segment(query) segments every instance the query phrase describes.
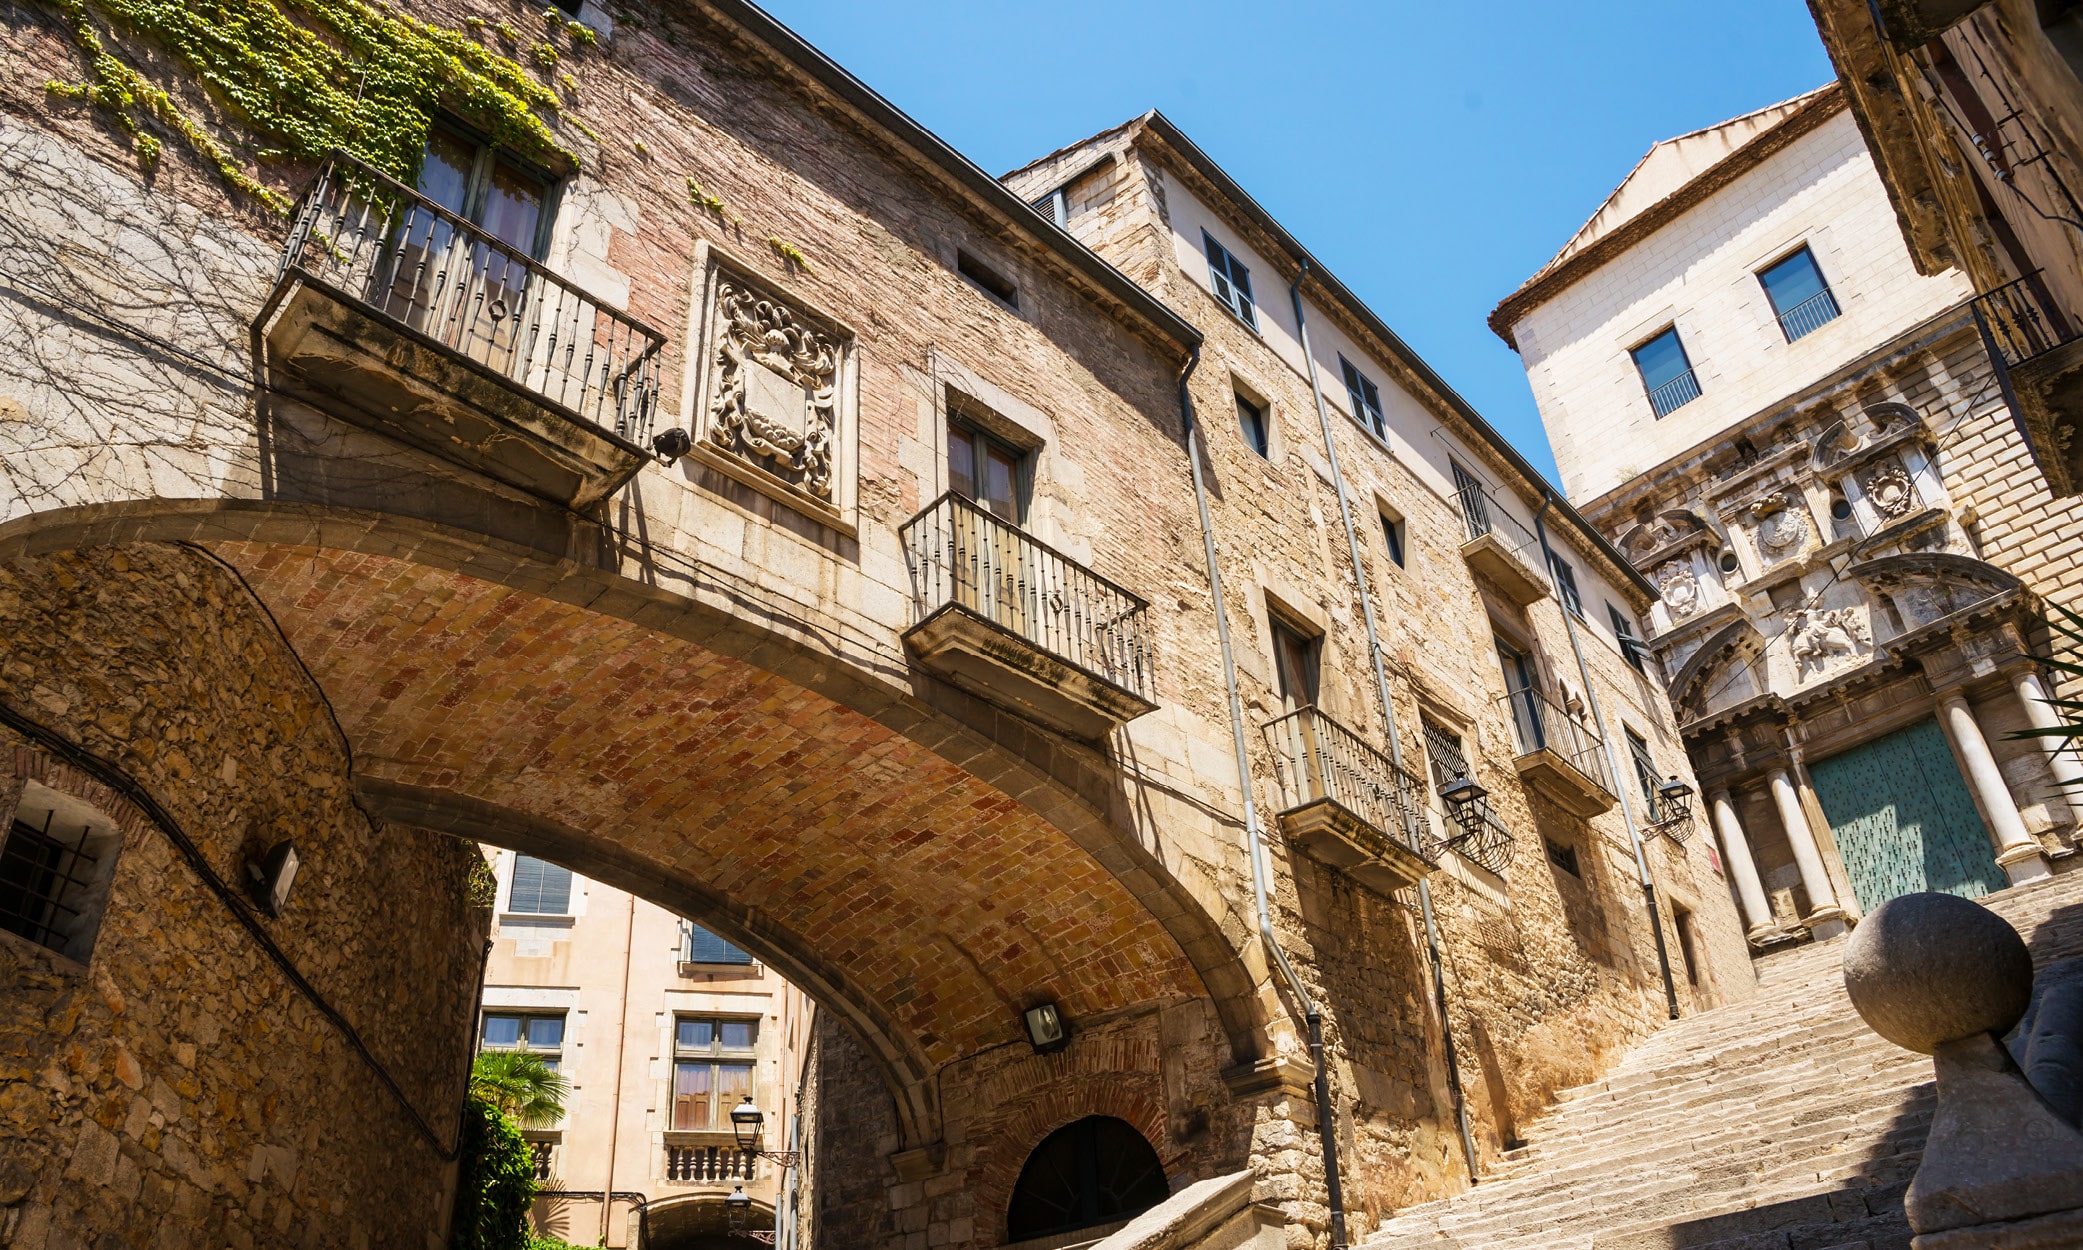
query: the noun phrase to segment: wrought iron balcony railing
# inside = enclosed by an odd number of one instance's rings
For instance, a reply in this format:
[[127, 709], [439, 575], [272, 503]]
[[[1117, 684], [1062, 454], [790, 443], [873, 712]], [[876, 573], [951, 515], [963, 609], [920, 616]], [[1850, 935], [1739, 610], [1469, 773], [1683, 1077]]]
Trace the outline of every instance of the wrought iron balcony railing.
[[662, 335], [555, 274], [533, 257], [359, 160], [337, 153], [297, 211], [279, 276], [303, 280], [521, 391], [573, 420], [588, 423], [639, 447], [648, 439], [659, 393]]
[[2077, 331], [2054, 302], [2039, 270], [1972, 299], [1973, 312], [1986, 340], [2003, 367], [2012, 370], [2076, 339]]
[[1154, 701], [1155, 689], [1145, 601], [959, 495], [951, 492], [940, 497], [899, 529], [921, 622], [950, 607], [962, 608], [1067, 664], [1147, 702]]
[[1288, 810], [1329, 798], [1401, 846], [1429, 861], [1436, 857], [1425, 847], [1421, 782], [1369, 744], [1312, 705], [1270, 721], [1264, 727]]
[[1690, 368], [1648, 392], [1648, 398], [1655, 416], [1660, 418], [1699, 397], [1702, 391], [1694, 371]]
[[1826, 288], [1778, 316], [1779, 323], [1788, 342], [1796, 341], [1838, 317], [1840, 310], [1833, 293]]
[[1456, 493], [1469, 541], [1493, 535], [1537, 569], [1541, 566], [1539, 541], [1533, 532], [1498, 504], [1478, 481], [1463, 482]]
[[1529, 757], [1544, 751], [1554, 754], [1610, 797], [1618, 795], [1606, 761], [1602, 738], [1542, 692], [1530, 688], [1514, 691], [1503, 697], [1520, 757]]

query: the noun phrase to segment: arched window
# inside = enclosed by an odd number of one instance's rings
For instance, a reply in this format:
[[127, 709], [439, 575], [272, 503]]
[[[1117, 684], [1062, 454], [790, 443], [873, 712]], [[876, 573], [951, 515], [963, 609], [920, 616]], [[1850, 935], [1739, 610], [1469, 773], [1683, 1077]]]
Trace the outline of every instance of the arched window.
[[1025, 1162], [1011, 1197], [1007, 1218], [1007, 1239], [1014, 1242], [1125, 1220], [1167, 1199], [1169, 1191], [1157, 1153], [1134, 1127], [1116, 1117], [1091, 1116], [1057, 1129], [1039, 1144]]

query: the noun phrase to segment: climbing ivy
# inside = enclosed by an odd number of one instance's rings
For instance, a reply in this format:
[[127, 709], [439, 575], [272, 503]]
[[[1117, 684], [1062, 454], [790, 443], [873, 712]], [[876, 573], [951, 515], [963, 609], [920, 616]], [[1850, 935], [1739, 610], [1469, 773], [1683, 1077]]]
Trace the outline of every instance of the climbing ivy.
[[[158, 140], [138, 127], [142, 115], [172, 128], [233, 187], [280, 210], [288, 202], [259, 183], [245, 162], [184, 113], [168, 93], [110, 50], [95, 27], [96, 10], [115, 28], [155, 42], [247, 126], [278, 144], [252, 153], [252, 159], [318, 159], [337, 147], [408, 183], [416, 177], [435, 108], [449, 106], [487, 130], [491, 142], [536, 159], [555, 157], [576, 163], [543, 120], [559, 108], [558, 95], [513, 59], [492, 52], [472, 38], [483, 23], [458, 32], [361, 0], [90, 0], [47, 0], [64, 15], [87, 62], [87, 81], [47, 83], [55, 96], [91, 100], [135, 136], [135, 152], [147, 168], [159, 157]], [[545, 69], [555, 64], [556, 49], [544, 42], [531, 51]], [[503, 22], [496, 28], [511, 40], [513, 31]]]

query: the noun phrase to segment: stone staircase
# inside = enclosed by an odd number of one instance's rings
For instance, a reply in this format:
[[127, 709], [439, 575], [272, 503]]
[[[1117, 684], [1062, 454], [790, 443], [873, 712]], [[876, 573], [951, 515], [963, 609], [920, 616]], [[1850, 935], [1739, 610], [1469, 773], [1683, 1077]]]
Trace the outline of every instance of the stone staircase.
[[[1404, 1209], [1360, 1244], [1372, 1250], [1909, 1250], [1902, 1195], [1917, 1166], [1934, 1103], [1930, 1060], [1895, 1047], [1865, 1028], [1842, 989], [1840, 939], [1772, 955], [1756, 964], [1761, 988], [1753, 999], [1675, 1023], [1635, 1047], [1603, 1081], [1561, 1092], [1558, 1103], [1478, 1186], [1450, 1199]], [[2083, 955], [2083, 871], [2007, 890], [1985, 901], [2024, 935], [2038, 965]]]

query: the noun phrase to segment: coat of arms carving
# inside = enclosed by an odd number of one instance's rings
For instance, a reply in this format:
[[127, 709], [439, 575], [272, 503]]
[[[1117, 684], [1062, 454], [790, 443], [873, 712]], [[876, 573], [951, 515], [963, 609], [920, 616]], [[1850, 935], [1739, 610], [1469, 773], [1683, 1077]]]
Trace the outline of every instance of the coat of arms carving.
[[707, 437], [714, 445], [749, 461], [813, 498], [829, 504], [833, 498], [833, 445], [837, 435], [837, 399], [844, 346], [798, 311], [724, 273], [717, 279], [713, 390], [709, 404]]
[[1901, 465], [1891, 464], [1873, 473], [1863, 484], [1866, 495], [1881, 513], [1890, 518], [1899, 518], [1909, 513], [1918, 501], [1911, 477]]
[[1757, 500], [1749, 506], [1749, 512], [1757, 525], [1756, 532], [1760, 546], [1774, 555], [1784, 555], [1798, 549], [1810, 530], [1804, 510], [1791, 502], [1785, 494], [1774, 493]]
[[1692, 614], [1699, 607], [1699, 590], [1697, 581], [1689, 564], [1681, 560], [1671, 560], [1659, 567], [1655, 575], [1655, 580], [1664, 601], [1674, 618], [1684, 618]]

